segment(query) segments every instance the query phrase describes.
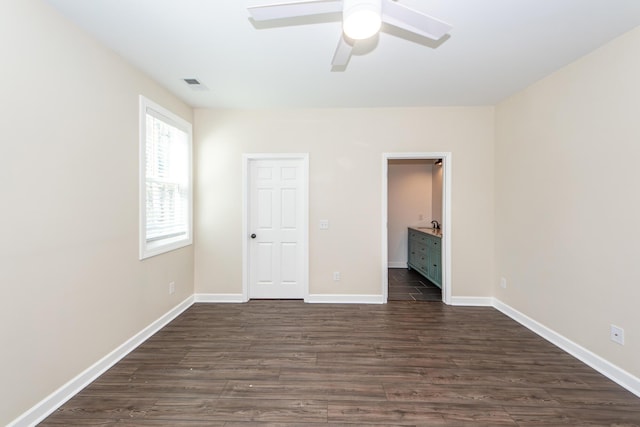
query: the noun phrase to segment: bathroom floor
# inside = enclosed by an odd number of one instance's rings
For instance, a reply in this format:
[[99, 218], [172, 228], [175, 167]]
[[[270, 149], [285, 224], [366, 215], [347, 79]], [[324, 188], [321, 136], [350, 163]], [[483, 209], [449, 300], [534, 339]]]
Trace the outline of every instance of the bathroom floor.
[[388, 301], [425, 301], [442, 302], [442, 294], [441, 289], [432, 283], [427, 279], [415, 271], [402, 268], [390, 268], [388, 271], [388, 280], [389, 284], [388, 297]]

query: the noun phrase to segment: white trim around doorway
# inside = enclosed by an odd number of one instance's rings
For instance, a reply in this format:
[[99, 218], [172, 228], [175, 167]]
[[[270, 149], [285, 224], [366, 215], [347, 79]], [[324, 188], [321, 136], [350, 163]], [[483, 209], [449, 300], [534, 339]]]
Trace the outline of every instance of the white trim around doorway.
[[408, 153], [382, 153], [382, 200], [381, 205], [382, 219], [381, 223], [382, 249], [382, 263], [381, 270], [383, 303], [387, 303], [388, 297], [388, 175], [388, 160], [428, 160], [443, 159], [443, 222], [442, 227], [443, 235], [442, 248], [443, 258], [442, 285], [443, 303], [452, 304], [451, 263], [451, 195], [452, 189], [451, 180], [452, 152], [410, 152]]

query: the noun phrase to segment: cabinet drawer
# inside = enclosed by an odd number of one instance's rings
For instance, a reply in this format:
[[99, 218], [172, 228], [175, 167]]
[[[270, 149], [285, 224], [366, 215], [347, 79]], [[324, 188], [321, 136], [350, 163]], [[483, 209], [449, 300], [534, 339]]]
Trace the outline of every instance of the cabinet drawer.
[[424, 235], [423, 234], [416, 231], [410, 230], [408, 234], [409, 240], [413, 240], [420, 241], [420, 236]]
[[417, 233], [416, 239], [420, 242], [423, 243], [425, 243], [429, 241], [429, 236], [425, 234], [421, 233]]
[[426, 255], [428, 248], [426, 245], [418, 242], [415, 242], [412, 246], [416, 253], [424, 256], [425, 255]]

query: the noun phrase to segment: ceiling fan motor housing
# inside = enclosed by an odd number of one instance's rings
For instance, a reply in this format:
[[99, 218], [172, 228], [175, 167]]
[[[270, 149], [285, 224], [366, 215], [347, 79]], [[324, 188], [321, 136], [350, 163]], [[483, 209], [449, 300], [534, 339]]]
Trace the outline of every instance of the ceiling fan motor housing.
[[366, 39], [373, 36], [380, 30], [382, 21], [382, 0], [343, 0], [343, 32], [350, 38], [356, 40]]

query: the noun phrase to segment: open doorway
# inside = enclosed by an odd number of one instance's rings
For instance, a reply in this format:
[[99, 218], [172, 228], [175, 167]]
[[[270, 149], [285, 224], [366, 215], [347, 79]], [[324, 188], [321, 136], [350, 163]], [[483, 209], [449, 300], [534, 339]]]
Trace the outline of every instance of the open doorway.
[[384, 153], [383, 158], [383, 198], [382, 215], [383, 255], [382, 282], [383, 300], [438, 301], [449, 303], [451, 297], [450, 274], [450, 232], [451, 228], [450, 211], [451, 153]]
[[387, 229], [388, 241], [388, 301], [442, 301], [441, 282], [441, 244], [440, 224], [442, 224], [442, 173], [441, 160], [423, 159], [389, 159], [388, 164], [388, 225]]

